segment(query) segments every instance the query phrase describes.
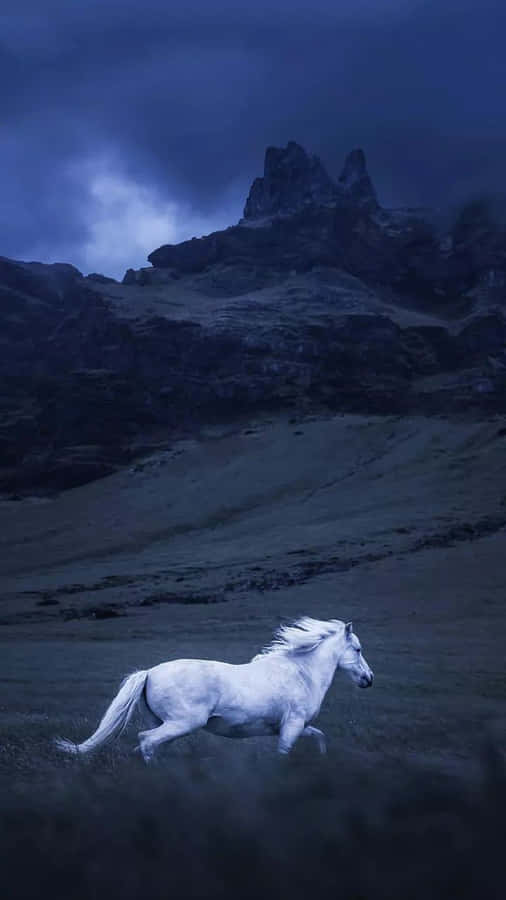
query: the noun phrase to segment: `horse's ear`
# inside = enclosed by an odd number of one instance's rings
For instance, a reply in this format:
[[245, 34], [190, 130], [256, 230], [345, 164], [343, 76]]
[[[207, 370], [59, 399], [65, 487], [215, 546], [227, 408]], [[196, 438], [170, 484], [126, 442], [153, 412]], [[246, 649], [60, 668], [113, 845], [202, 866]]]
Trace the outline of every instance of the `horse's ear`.
[[353, 629], [352, 622], [349, 622], [345, 624], [345, 636], [348, 640], [351, 637]]

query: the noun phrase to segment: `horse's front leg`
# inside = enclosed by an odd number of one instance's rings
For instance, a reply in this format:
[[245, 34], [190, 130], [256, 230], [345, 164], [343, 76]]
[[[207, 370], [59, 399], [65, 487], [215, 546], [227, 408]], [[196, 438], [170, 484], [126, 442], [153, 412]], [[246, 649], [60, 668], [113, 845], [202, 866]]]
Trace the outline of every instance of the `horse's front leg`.
[[304, 731], [304, 719], [292, 716], [282, 722], [280, 730], [278, 745], [278, 752], [285, 755], [289, 753], [296, 741]]
[[327, 750], [325, 734], [321, 730], [316, 728], [312, 726], [306, 726], [302, 732], [303, 736], [314, 737], [317, 741], [319, 750], [322, 755], [326, 754]]

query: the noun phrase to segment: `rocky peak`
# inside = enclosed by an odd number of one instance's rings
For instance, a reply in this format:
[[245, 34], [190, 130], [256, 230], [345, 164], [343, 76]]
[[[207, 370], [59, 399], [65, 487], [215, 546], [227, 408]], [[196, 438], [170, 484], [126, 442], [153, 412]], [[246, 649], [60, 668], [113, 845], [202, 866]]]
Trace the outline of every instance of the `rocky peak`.
[[361, 148], [355, 148], [346, 157], [343, 169], [338, 181], [339, 186], [347, 198], [354, 204], [372, 211], [378, 208], [378, 203], [376, 193], [370, 177], [367, 171], [365, 153]]
[[317, 156], [307, 154], [305, 150], [294, 141], [290, 141], [285, 148], [268, 147], [265, 154], [264, 175], [253, 182], [244, 210], [244, 219], [249, 220], [278, 215], [288, 215], [310, 205], [323, 205], [335, 202], [338, 192], [335, 185]]

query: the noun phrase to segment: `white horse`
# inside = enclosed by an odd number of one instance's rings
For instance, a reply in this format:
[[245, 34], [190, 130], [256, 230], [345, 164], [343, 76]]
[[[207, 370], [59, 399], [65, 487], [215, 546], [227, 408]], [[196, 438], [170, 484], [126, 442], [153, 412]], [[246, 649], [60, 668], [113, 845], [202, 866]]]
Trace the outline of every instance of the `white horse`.
[[248, 663], [236, 665], [217, 661], [182, 659], [166, 662], [145, 671], [138, 671], [127, 677], [91, 737], [79, 744], [57, 738], [57, 745], [61, 750], [75, 754], [88, 752], [119, 735], [127, 724], [137, 703], [143, 698], [148, 708], [160, 723], [157, 727], [139, 733], [139, 747], [146, 762], [150, 761], [157, 746], [201, 728], [222, 736], [237, 738], [265, 735], [278, 735], [278, 752], [287, 755], [301, 735], [316, 737], [321, 752], [326, 753], [324, 733], [310, 724], [316, 717], [337, 669], [344, 670], [360, 688], [372, 686], [373, 673], [363, 656], [360, 643], [350, 624], [337, 620], [322, 621], [304, 616], [290, 625], [280, 626], [269, 644]]

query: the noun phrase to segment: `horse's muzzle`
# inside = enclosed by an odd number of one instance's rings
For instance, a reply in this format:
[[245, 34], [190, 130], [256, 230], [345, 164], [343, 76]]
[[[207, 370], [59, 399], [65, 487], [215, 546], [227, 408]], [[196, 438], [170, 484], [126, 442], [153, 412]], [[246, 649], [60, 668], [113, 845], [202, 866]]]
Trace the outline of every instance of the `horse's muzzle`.
[[373, 674], [371, 671], [370, 675], [363, 675], [358, 685], [362, 688], [367, 688], [372, 686], [374, 678]]

